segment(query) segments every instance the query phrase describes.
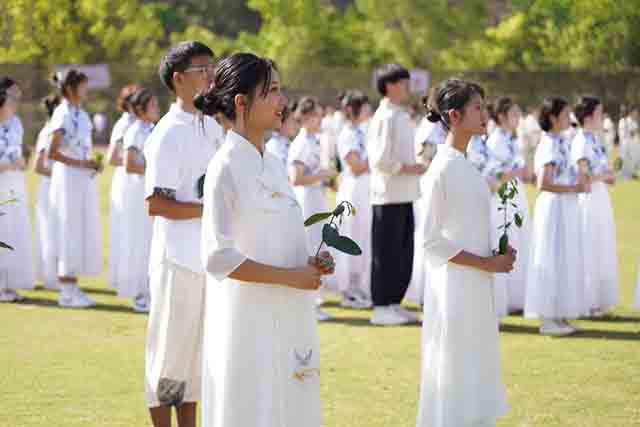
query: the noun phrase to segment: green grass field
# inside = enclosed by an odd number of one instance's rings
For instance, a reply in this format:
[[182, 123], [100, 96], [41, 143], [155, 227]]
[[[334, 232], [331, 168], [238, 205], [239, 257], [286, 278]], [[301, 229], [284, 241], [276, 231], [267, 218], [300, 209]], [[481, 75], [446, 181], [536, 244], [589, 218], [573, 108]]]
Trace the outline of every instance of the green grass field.
[[[106, 284], [106, 272], [100, 278], [83, 280], [82, 285], [100, 304], [92, 310], [65, 310], [57, 307], [55, 293], [40, 289], [26, 293], [26, 304], [0, 306], [0, 427], [150, 426], [143, 396], [144, 356], [146, 316], [132, 313], [127, 301], [118, 300]], [[625, 183], [616, 186], [612, 193], [616, 209], [623, 303], [611, 316], [603, 320], [578, 322], [585, 331], [571, 338], [557, 339], [537, 335], [537, 323], [514, 317], [505, 320], [501, 337], [505, 375], [512, 411], [498, 426], [523, 427], [546, 426], [569, 427], [640, 426], [640, 313], [631, 307], [640, 252], [640, 183]], [[376, 328], [369, 325], [367, 312], [344, 310], [333, 304], [327, 309], [337, 318], [335, 322], [320, 325], [322, 344], [322, 394], [327, 427], [414, 427], [418, 403], [420, 368], [420, 328], [416, 326], [393, 328]], [[104, 226], [105, 250], [108, 243], [108, 193], [111, 176], [107, 172], [99, 178]], [[37, 177], [29, 176], [31, 195], [36, 195]]]

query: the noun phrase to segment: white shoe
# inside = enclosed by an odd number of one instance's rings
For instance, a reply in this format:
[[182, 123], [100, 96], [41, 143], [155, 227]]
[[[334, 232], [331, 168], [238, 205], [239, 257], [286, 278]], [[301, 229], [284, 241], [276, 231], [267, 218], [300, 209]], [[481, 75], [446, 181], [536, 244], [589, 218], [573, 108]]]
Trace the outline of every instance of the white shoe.
[[358, 309], [366, 309], [371, 307], [371, 302], [364, 299], [354, 292], [344, 292], [343, 297], [341, 303], [341, 307], [345, 308]]
[[8, 290], [0, 290], [0, 302], [7, 303], [17, 302], [16, 301], [16, 294], [13, 293]]
[[93, 307], [97, 305], [96, 301], [94, 300], [85, 293], [77, 286], [75, 286], [74, 290], [77, 297], [82, 301], [87, 304], [88, 307]]
[[606, 312], [598, 308], [595, 308], [590, 310], [590, 317], [593, 318], [603, 318], [606, 316]]
[[133, 310], [138, 313], [149, 313], [149, 302], [148, 297], [144, 296], [139, 296], [133, 299]]
[[374, 307], [373, 314], [370, 322], [374, 325], [383, 326], [393, 326], [402, 325], [410, 323], [409, 319], [399, 313], [390, 306], [380, 306]]
[[540, 334], [550, 336], [566, 336], [574, 334], [576, 330], [567, 324], [564, 324], [554, 319], [545, 319], [540, 329]]
[[404, 308], [400, 305], [393, 305], [391, 306], [390, 306], [394, 311], [402, 316], [404, 316], [409, 322], [414, 323], [419, 323], [420, 321], [420, 317], [415, 313]]
[[322, 310], [321, 309], [319, 306], [316, 306], [316, 315], [317, 321], [321, 322], [328, 321], [332, 319], [332, 316]]
[[79, 293], [72, 289], [73, 290], [67, 291], [61, 291], [59, 295], [58, 302], [59, 306], [65, 308], [87, 308], [91, 306], [90, 302], [83, 299]]

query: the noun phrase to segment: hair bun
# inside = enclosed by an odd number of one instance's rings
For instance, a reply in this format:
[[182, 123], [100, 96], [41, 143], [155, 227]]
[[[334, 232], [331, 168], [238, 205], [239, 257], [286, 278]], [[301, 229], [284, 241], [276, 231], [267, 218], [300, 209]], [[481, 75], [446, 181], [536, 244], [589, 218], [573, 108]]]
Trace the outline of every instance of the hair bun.
[[429, 109], [426, 116], [427, 120], [433, 123], [437, 123], [441, 121], [443, 119], [442, 118], [441, 114], [433, 109]]

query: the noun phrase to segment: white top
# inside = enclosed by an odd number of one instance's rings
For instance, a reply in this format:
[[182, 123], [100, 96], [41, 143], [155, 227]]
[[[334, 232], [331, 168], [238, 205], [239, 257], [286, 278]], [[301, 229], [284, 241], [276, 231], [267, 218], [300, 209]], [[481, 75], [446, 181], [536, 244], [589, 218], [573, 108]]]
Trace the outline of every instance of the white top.
[[592, 174], [599, 175], [605, 174], [609, 170], [608, 159], [604, 145], [601, 142], [593, 133], [582, 130], [580, 130], [574, 139], [571, 144], [571, 157], [573, 166], [577, 168], [579, 160], [586, 160], [589, 164]]
[[286, 137], [276, 132], [274, 132], [271, 137], [267, 142], [265, 147], [267, 151], [274, 155], [274, 156], [280, 160], [284, 168], [286, 169], [288, 159], [290, 142]]
[[639, 127], [638, 122], [629, 116], [622, 118], [619, 122], [619, 128], [618, 133], [621, 143], [632, 142], [636, 142], [632, 140], [634, 140], [640, 136], [640, 131]]
[[78, 160], [88, 160], [91, 155], [92, 149], [92, 132], [93, 126], [90, 117], [84, 110], [73, 105], [65, 98], [59, 106], [55, 109], [49, 124], [49, 130], [51, 134], [60, 130], [64, 132], [64, 138], [61, 147], [61, 152], [66, 156]]
[[551, 164], [555, 165], [556, 169], [553, 178], [553, 183], [559, 185], [576, 185], [576, 169], [571, 163], [569, 143], [562, 137], [545, 132], [542, 137], [536, 150], [534, 162], [536, 174], [540, 175], [543, 174], [543, 170], [546, 165]]
[[141, 120], [136, 120], [127, 130], [123, 138], [123, 148], [125, 151], [131, 148], [135, 149], [137, 153], [137, 158], [136, 160], [138, 164], [145, 164], [144, 156], [144, 152], [148, 138], [151, 134], [154, 127], [153, 123], [145, 122]]
[[127, 112], [124, 112], [116, 122], [113, 127], [110, 139], [110, 144], [118, 144], [122, 143], [125, 134], [127, 130], [136, 120], [136, 116]]
[[368, 157], [366, 146], [366, 136], [360, 127], [347, 123], [342, 129], [338, 139], [338, 153], [342, 166], [342, 175], [346, 177], [355, 177], [346, 160], [349, 153], [354, 152], [359, 156], [361, 160], [366, 160]]
[[[319, 173], [322, 168], [321, 161], [321, 149], [320, 142], [317, 136], [311, 134], [305, 129], [302, 127], [298, 135], [290, 145], [288, 157], [288, 165], [292, 165], [297, 162], [303, 164], [305, 175], [315, 175]], [[313, 186], [319, 186], [322, 184], [318, 183]]]
[[[441, 122], [434, 123], [430, 121], [425, 117], [420, 123], [416, 131], [414, 142], [417, 153], [423, 153], [421, 156], [423, 162], [431, 161], [437, 152], [437, 146], [445, 142], [448, 132]], [[428, 145], [429, 150], [426, 150]]]
[[[44, 151], [48, 155], [52, 139], [52, 135], [49, 129], [49, 122], [47, 122], [39, 132], [37, 137], [36, 148], [36, 153]], [[47, 157], [46, 166], [50, 170], [54, 162]]]
[[467, 150], [467, 158], [477, 169], [485, 177], [492, 175], [489, 163], [489, 160], [491, 156], [486, 140], [480, 135], [474, 135], [469, 142]]
[[486, 145], [488, 149], [489, 158], [487, 167], [489, 172], [494, 176], [499, 173], [509, 173], [524, 168], [525, 162], [523, 157], [520, 152], [515, 136], [511, 133], [497, 126], [488, 139]]
[[0, 125], [0, 164], [11, 164], [23, 158], [22, 146], [24, 131], [22, 124], [19, 118], [16, 115]]
[[[222, 129], [212, 117], [198, 116], [184, 111], [174, 103], [167, 114], [157, 123], [145, 145], [144, 155], [147, 163], [145, 174], [145, 198], [153, 195], [155, 188], [166, 189], [175, 191], [176, 201], [186, 203], [200, 203], [198, 196], [197, 182], [205, 173], [209, 162], [221, 144], [222, 138]], [[201, 219], [173, 220], [161, 217], [155, 217], [153, 237], [150, 261], [150, 267], [160, 264], [166, 259], [197, 273], [205, 274], [201, 264], [200, 245]]]
[[370, 122], [367, 137], [367, 147], [369, 155], [371, 170], [371, 201], [373, 205], [408, 203], [412, 202], [420, 197], [419, 176], [399, 175], [403, 164], [416, 164], [415, 143], [409, 113], [401, 107], [390, 102], [388, 98], [384, 98], [381, 102]]
[[[307, 258], [306, 244], [301, 210], [284, 171], [277, 158], [266, 151], [262, 157], [256, 148], [247, 140], [233, 131], [229, 131], [224, 144], [215, 159], [210, 163], [204, 197], [203, 256], [202, 260], [207, 272], [218, 281], [222, 281], [248, 258], [258, 262], [288, 268], [304, 265]], [[293, 209], [297, 211], [298, 224], [282, 224], [284, 228], [280, 230], [251, 230], [252, 224], [256, 224], [255, 215], [274, 215], [284, 209]], [[288, 240], [287, 235], [297, 236], [298, 245], [282, 245], [282, 240]], [[269, 246], [278, 250], [267, 250]], [[291, 265], [290, 260], [298, 260]], [[276, 238], [270, 233], [277, 233]]]

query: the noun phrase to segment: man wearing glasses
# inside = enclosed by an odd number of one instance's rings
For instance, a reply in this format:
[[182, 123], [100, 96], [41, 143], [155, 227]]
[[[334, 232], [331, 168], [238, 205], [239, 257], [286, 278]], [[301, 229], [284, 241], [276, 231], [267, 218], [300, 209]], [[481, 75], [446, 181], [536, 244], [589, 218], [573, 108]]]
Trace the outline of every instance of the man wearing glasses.
[[198, 188], [210, 160], [223, 140], [223, 131], [214, 119], [197, 114], [193, 102], [195, 95], [209, 86], [213, 80], [214, 54], [206, 45], [194, 41], [181, 43], [171, 48], [160, 62], [159, 75], [164, 84], [177, 97], [169, 111], [156, 125], [146, 144], [145, 155], [146, 163], [145, 188], [149, 214], [155, 218], [149, 268], [151, 299], [146, 352], [146, 397], [154, 427], [171, 425], [171, 407], [176, 406], [178, 423], [182, 427], [196, 427], [196, 403], [200, 398], [202, 338], [203, 328], [205, 273], [201, 263], [200, 248], [202, 205]]

